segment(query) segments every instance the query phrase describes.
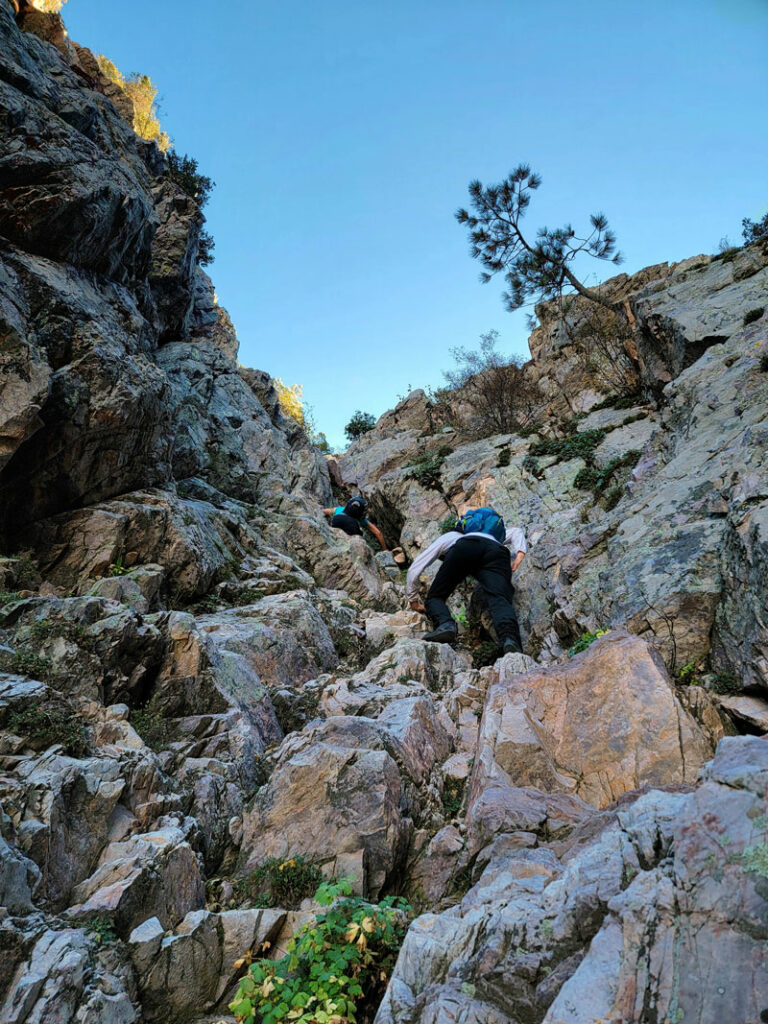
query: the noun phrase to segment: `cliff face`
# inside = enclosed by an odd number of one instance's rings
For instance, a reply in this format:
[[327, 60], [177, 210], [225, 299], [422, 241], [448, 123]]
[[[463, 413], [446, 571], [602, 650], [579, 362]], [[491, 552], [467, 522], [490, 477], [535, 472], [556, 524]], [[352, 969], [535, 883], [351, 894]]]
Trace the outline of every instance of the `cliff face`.
[[[237, 338], [197, 260], [201, 211], [168, 177], [158, 149], [136, 138], [90, 57], [41, 16], [20, 31], [5, 0], [0, 0], [0, 389], [0, 486], [4, 556], [0, 566], [0, 1021], [84, 1024], [220, 1020], [231, 997], [241, 956], [269, 942], [278, 951], [307, 917], [281, 906], [255, 907], [241, 881], [270, 859], [302, 855], [370, 898], [403, 892], [417, 910], [377, 1022], [758, 1021], [768, 1005], [765, 867], [768, 772], [768, 593], [768, 375], [765, 371], [768, 261], [759, 247], [620, 277], [604, 286], [634, 322], [629, 336], [608, 340], [579, 305], [562, 320], [543, 307], [525, 374], [540, 391], [535, 432], [473, 439], [416, 391], [333, 466], [336, 494], [364, 490], [388, 539], [413, 555], [456, 510], [490, 503], [529, 534], [530, 552], [515, 580], [527, 655], [494, 658], [483, 611], [469, 590], [455, 598], [469, 618], [457, 650], [423, 642], [424, 621], [404, 608], [402, 577], [391, 556], [329, 528], [321, 513], [333, 497], [327, 464], [281, 412], [269, 376], [236, 364]], [[606, 354], [624, 351], [639, 400], [594, 408], [601, 398], [619, 398]], [[566, 653], [584, 632], [609, 631], [573, 658]]]

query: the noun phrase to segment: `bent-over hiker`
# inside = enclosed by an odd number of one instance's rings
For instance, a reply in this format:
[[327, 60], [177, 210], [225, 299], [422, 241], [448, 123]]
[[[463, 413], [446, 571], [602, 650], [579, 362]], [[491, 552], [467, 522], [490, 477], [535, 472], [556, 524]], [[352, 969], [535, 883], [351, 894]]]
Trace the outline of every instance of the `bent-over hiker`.
[[[484, 508], [466, 512], [455, 530], [445, 533], [417, 556], [408, 571], [406, 585], [407, 598], [412, 609], [427, 614], [434, 627], [433, 631], [424, 635], [423, 639], [438, 642], [453, 642], [457, 636], [457, 626], [451, 615], [446, 602], [457, 586], [470, 576], [476, 579], [486, 597], [496, 631], [504, 653], [523, 652], [517, 618], [514, 608], [511, 573], [518, 569], [527, 550], [525, 535], [518, 527], [506, 528], [502, 519], [493, 509]], [[442, 559], [442, 565], [428, 591], [425, 607], [418, 599], [418, 583], [420, 575], [432, 562]]]
[[331, 526], [342, 530], [349, 535], [362, 536], [362, 526], [366, 527], [373, 535], [379, 543], [383, 550], [387, 550], [386, 542], [380, 530], [365, 515], [368, 505], [367, 501], [360, 496], [355, 496], [349, 500], [345, 506], [324, 509], [324, 514], [331, 516]]

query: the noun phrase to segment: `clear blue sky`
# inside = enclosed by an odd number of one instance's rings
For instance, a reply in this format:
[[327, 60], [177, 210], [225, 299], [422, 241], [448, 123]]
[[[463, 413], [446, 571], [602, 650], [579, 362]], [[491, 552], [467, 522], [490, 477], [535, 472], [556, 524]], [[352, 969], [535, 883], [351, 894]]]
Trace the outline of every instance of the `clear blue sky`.
[[70, 0], [63, 12], [72, 38], [113, 59], [123, 72], [146, 71], [160, 87], [162, 122], [180, 153], [190, 153], [218, 184], [206, 212], [217, 250], [211, 276], [239, 331], [241, 362], [302, 385], [319, 427], [340, 447], [344, 425], [357, 408], [379, 415], [412, 386], [439, 385], [452, 346], [472, 346], [483, 331], [498, 329], [503, 351], [528, 355], [524, 314], [506, 314], [501, 302], [502, 283], [478, 284], [479, 266], [469, 258], [465, 231], [452, 219], [471, 179], [498, 182], [519, 162], [529, 162], [545, 179], [527, 215], [530, 226], [585, 225], [590, 211], [607, 213], [631, 272], [649, 264], [716, 250], [723, 235], [740, 242], [742, 216], [760, 217], [768, 206], [768, 0], [669, 0], [661, 2], [473, 0], [332, 0], [324, 2], [265, 0]]

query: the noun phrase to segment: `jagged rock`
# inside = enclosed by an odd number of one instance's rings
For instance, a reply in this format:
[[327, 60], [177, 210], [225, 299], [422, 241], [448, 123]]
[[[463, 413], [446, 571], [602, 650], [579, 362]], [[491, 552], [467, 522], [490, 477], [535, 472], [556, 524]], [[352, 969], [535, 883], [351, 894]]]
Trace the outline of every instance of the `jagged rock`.
[[240, 910], [214, 914], [204, 910], [188, 913], [172, 935], [166, 935], [156, 917], [133, 931], [129, 940], [132, 958], [138, 972], [143, 1012], [147, 1021], [168, 1021], [188, 1020], [203, 1011], [228, 1000], [228, 994], [240, 972], [233, 966], [248, 950], [259, 951], [264, 943], [274, 943], [287, 918], [285, 910]]
[[[33, 908], [32, 897], [40, 879], [40, 870], [32, 861], [22, 855], [7, 841], [12, 832], [10, 820], [0, 806], [0, 906], [6, 908], [12, 914], [16, 915], [29, 913]], [[0, 984], [0, 993], [4, 990]]]
[[153, 240], [148, 280], [152, 291], [161, 324], [160, 341], [177, 340], [188, 335], [194, 300], [194, 288], [193, 284], [200, 233], [204, 219], [196, 202], [171, 181], [166, 179], [155, 190], [153, 197], [155, 215], [159, 221]]
[[475, 819], [474, 801], [486, 799], [491, 784], [569, 793], [600, 809], [627, 792], [648, 785], [663, 785], [693, 782], [711, 750], [701, 731], [676, 700], [661, 658], [641, 639], [611, 632], [565, 664], [513, 675], [501, 661], [498, 682], [492, 686], [486, 698], [471, 788], [469, 818]]
[[156, 916], [165, 928], [173, 927], [189, 912], [202, 906], [204, 899], [204, 886], [197, 859], [179, 827], [168, 825], [153, 832], [137, 835], [121, 842], [109, 843], [102, 852], [99, 865], [92, 875], [81, 882], [72, 893], [73, 904], [67, 912], [72, 917], [86, 919], [108, 914], [120, 936], [128, 936], [138, 924], [150, 917]]
[[141, 1018], [130, 997], [131, 981], [122, 965], [111, 954], [97, 952], [94, 941], [81, 930], [45, 930], [36, 943], [29, 960], [17, 969], [0, 1010], [0, 1019], [11, 1024], [41, 1024], [54, 1021], [58, 1024], [100, 1024], [107, 1021], [111, 1024], [138, 1024]]

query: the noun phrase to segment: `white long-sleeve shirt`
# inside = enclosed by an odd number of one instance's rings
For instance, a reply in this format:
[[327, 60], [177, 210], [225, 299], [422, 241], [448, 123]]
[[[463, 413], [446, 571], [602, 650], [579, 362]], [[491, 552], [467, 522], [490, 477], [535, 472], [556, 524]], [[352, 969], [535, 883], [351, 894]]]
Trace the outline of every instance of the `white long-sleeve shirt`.
[[[484, 538], [489, 539], [498, 544], [497, 540], [489, 534], [477, 532], [465, 534], [455, 531], [449, 531], [436, 539], [431, 545], [418, 555], [409, 568], [406, 581], [406, 594], [409, 601], [417, 599], [418, 595], [418, 583], [421, 573], [435, 560], [444, 558], [447, 553], [456, 542], [464, 538]], [[510, 559], [514, 559], [512, 552], [527, 553], [527, 543], [523, 531], [517, 527], [507, 528], [504, 544], [510, 551]]]

